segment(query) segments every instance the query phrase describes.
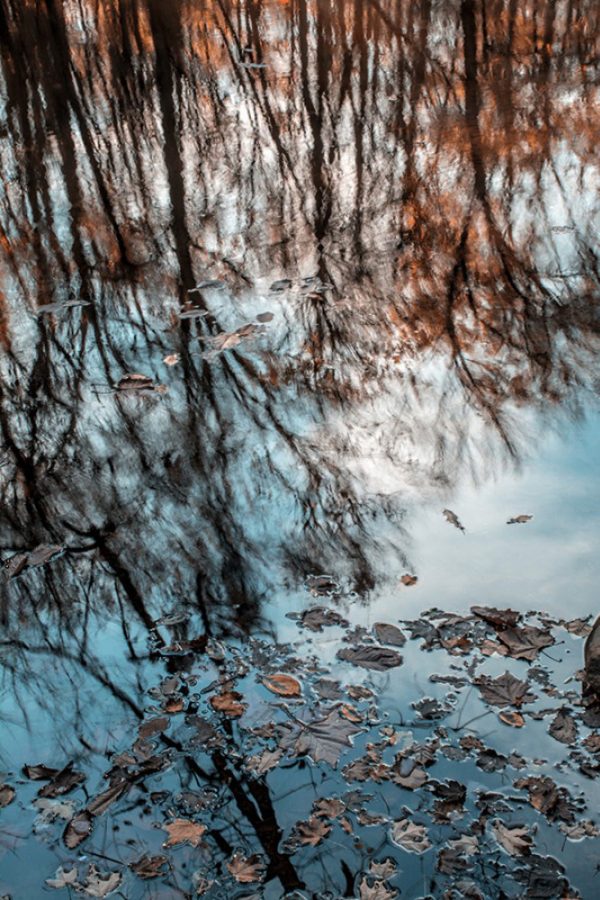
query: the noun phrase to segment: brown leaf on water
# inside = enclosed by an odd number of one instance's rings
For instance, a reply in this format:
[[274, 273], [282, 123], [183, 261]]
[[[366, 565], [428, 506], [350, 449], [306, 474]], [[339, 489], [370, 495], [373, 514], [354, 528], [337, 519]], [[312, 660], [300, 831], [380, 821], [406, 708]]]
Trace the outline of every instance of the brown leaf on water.
[[508, 648], [509, 655], [516, 659], [525, 659], [532, 662], [541, 650], [553, 644], [555, 640], [550, 633], [533, 626], [522, 626], [517, 628], [508, 627], [497, 632], [498, 639]]
[[307, 821], [301, 821], [296, 824], [294, 832], [294, 837], [300, 844], [305, 845], [316, 846], [331, 832], [331, 826], [320, 818], [313, 816]]
[[344, 627], [348, 625], [348, 621], [336, 612], [323, 607], [312, 607], [303, 612], [298, 623], [300, 627], [308, 628], [310, 631], [321, 632], [323, 627], [340, 626]]
[[560, 709], [549, 727], [549, 734], [558, 741], [565, 744], [570, 744], [574, 743], [577, 737], [577, 725], [575, 719], [569, 713], [567, 709]]
[[510, 627], [514, 627], [519, 621], [521, 617], [517, 611], [510, 609], [499, 609], [492, 607], [472, 606], [471, 611], [474, 615], [493, 625], [498, 629]]
[[219, 694], [212, 696], [209, 701], [211, 705], [216, 711], [221, 712], [231, 718], [238, 718], [242, 716], [248, 705], [241, 702], [242, 696], [238, 691], [226, 691]]
[[520, 728], [524, 726], [525, 722], [524, 718], [521, 713], [511, 710], [504, 710], [499, 713], [499, 718], [503, 723], [512, 727]]
[[395, 875], [398, 867], [395, 862], [391, 857], [387, 857], [386, 859], [380, 862], [372, 861], [369, 867], [369, 874], [376, 878], [387, 879]]
[[573, 813], [569, 804], [569, 797], [564, 789], [560, 789], [551, 778], [532, 776], [515, 781], [515, 787], [529, 790], [529, 801], [534, 808], [543, 814], [550, 820], [559, 818], [568, 822], [573, 821]]
[[484, 701], [492, 705], [521, 707], [524, 703], [531, 702], [536, 698], [529, 690], [527, 682], [519, 680], [508, 671], [495, 679], [488, 676], [481, 676], [472, 682], [479, 688]]
[[403, 657], [397, 652], [381, 646], [365, 644], [342, 649], [336, 654], [337, 658], [361, 667], [377, 671], [382, 671], [402, 665]]
[[67, 870], [61, 866], [56, 870], [55, 877], [50, 879], [46, 879], [46, 884], [50, 887], [57, 889], [61, 889], [77, 885], [78, 887], [78, 872], [76, 867]]
[[339, 707], [331, 709], [325, 716], [305, 722], [295, 721], [289, 728], [289, 732], [284, 736], [281, 743], [284, 748], [293, 750], [296, 755], [308, 755], [316, 762], [326, 762], [335, 767], [343, 750], [351, 745], [351, 738], [362, 730], [356, 725], [348, 721], [340, 714]]
[[403, 632], [395, 625], [387, 623], [375, 623], [373, 626], [373, 631], [378, 641], [383, 644], [388, 644], [394, 646], [403, 646], [406, 642], [406, 638]]
[[247, 768], [259, 775], [264, 774], [277, 766], [284, 753], [280, 748], [275, 750], [265, 750], [260, 754], [249, 757], [245, 764]]
[[431, 846], [426, 827], [412, 822], [408, 819], [403, 819], [392, 823], [392, 841], [406, 851], [420, 854], [426, 852]]
[[15, 799], [16, 793], [13, 787], [7, 784], [2, 784], [0, 787], [0, 809], [8, 806]]
[[177, 365], [180, 361], [181, 358], [179, 353], [173, 353], [175, 354], [170, 354], [164, 357], [163, 361], [166, 365], [171, 367]]
[[507, 524], [524, 524], [532, 520], [533, 516], [526, 514], [520, 514], [507, 520]]
[[338, 798], [324, 798], [316, 801], [313, 805], [313, 813], [318, 817], [322, 817], [334, 819], [340, 816], [346, 809], [346, 804]]
[[593, 733], [583, 740], [583, 744], [589, 752], [596, 754], [600, 752], [600, 733]]
[[165, 868], [168, 863], [167, 857], [159, 855], [155, 856], [149, 856], [145, 855], [138, 860], [130, 864], [130, 868], [135, 874], [144, 879], [151, 879], [165, 875]]
[[508, 827], [498, 820], [492, 826], [494, 834], [497, 840], [507, 853], [514, 856], [525, 855], [530, 852], [533, 842], [528, 829], [529, 828], [512, 826]]
[[52, 798], [60, 796], [68, 792], [80, 784], [85, 780], [85, 776], [81, 773], [74, 770], [72, 762], [69, 762], [63, 769], [59, 771], [53, 776], [51, 781], [38, 792], [38, 796], [43, 797]]
[[254, 883], [262, 881], [265, 869], [264, 863], [258, 855], [253, 855], [249, 857], [245, 857], [240, 854], [235, 854], [227, 864], [227, 869], [237, 882], [242, 883]]
[[36, 567], [44, 565], [63, 553], [65, 548], [60, 545], [39, 545], [27, 554], [27, 565], [31, 567]]
[[25, 765], [22, 770], [24, 775], [30, 780], [51, 780], [58, 774], [60, 770], [49, 767], [43, 764], [39, 764], [35, 765]]
[[68, 823], [63, 833], [63, 841], [68, 849], [74, 849], [77, 847], [91, 835], [93, 827], [93, 822], [91, 814], [85, 809], [78, 813]]
[[339, 708], [340, 715], [347, 719], [348, 721], [358, 723], [363, 721], [363, 717], [352, 705], [348, 704], [342, 704]]
[[98, 816], [104, 813], [113, 803], [127, 792], [131, 785], [130, 781], [126, 780], [121, 780], [112, 785], [89, 801], [86, 808], [88, 812], [94, 816]]
[[169, 727], [170, 721], [168, 717], [164, 716], [160, 717], [156, 717], [146, 720], [140, 724], [138, 731], [139, 737], [145, 739], [147, 738], [164, 731]]
[[452, 510], [448, 509], [444, 509], [442, 512], [447, 522], [452, 525], [456, 528], [464, 533], [465, 529], [457, 516]]
[[201, 842], [202, 837], [206, 831], [206, 826], [186, 819], [176, 818], [170, 822], [163, 824], [162, 828], [167, 832], [169, 836], [162, 846], [169, 847], [184, 843], [187, 843], [196, 848]]
[[120, 886], [122, 878], [121, 874], [117, 872], [102, 873], [92, 864], [89, 868], [86, 882], [83, 886], [83, 892], [90, 896], [98, 898], [104, 898], [116, 890]]
[[256, 315], [256, 321], [262, 323], [267, 323], [273, 320], [274, 314], [270, 312], [266, 312]]
[[407, 573], [400, 577], [400, 581], [403, 585], [408, 586], [412, 586], [418, 583], [418, 577], [411, 574]]
[[296, 697], [301, 695], [301, 685], [296, 679], [289, 675], [282, 673], [278, 673], [271, 675], [263, 676], [262, 681], [265, 687], [272, 692], [285, 697]]
[[399, 895], [395, 889], [389, 887], [384, 882], [372, 879], [370, 884], [368, 877], [364, 875], [359, 885], [359, 890], [360, 900], [392, 900]]

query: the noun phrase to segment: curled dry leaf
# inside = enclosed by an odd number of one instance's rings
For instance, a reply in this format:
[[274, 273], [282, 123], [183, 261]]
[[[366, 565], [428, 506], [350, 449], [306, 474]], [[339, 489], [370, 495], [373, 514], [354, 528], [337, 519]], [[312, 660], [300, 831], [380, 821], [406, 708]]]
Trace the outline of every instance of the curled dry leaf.
[[499, 718], [503, 723], [512, 727], [520, 728], [524, 726], [525, 722], [524, 718], [521, 713], [511, 710], [504, 710], [499, 713]]
[[216, 711], [221, 712], [231, 718], [237, 718], [242, 716], [246, 708], [246, 704], [242, 703], [242, 695], [236, 691], [226, 691], [219, 694], [212, 696], [209, 701], [211, 705]]
[[265, 687], [272, 692], [285, 697], [296, 697], [301, 695], [301, 685], [296, 679], [289, 675], [282, 673], [278, 673], [271, 675], [263, 676], [262, 681]]
[[194, 847], [197, 847], [206, 831], [206, 826], [186, 819], [178, 818], [170, 822], [166, 823], [162, 826], [169, 836], [162, 846], [169, 847], [183, 843], [187, 843]]
[[392, 841], [406, 851], [420, 854], [426, 852], [431, 846], [425, 826], [419, 825], [412, 822], [408, 819], [404, 819], [392, 823]]
[[240, 854], [234, 854], [232, 858], [227, 864], [227, 868], [231, 875], [240, 883], [253, 883], [261, 881], [264, 873], [265, 867], [260, 857], [256, 854], [246, 858]]

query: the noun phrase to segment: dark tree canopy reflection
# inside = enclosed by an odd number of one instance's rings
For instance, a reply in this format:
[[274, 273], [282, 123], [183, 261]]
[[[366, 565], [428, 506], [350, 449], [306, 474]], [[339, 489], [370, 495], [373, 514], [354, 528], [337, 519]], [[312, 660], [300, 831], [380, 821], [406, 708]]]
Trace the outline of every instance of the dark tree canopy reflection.
[[[517, 464], [530, 443], [534, 421], [577, 415], [597, 383], [600, 285], [598, 251], [598, 69], [600, 6], [593, 0], [518, 3], [513, 0], [293, 0], [289, 2], [174, 0], [0, 0], [1, 82], [0, 306], [3, 557], [44, 544], [64, 545], [67, 553], [49, 566], [28, 569], [3, 585], [2, 614], [8, 677], [38, 679], [32, 659], [45, 653], [90, 670], [96, 680], [133, 709], [136, 685], [121, 689], [96, 656], [90, 629], [95, 618], [115, 617], [135, 659], [131, 622], [157, 645], [192, 638], [184, 624], [156, 625], [157, 617], [182, 604], [199, 610], [206, 633], [217, 636], [261, 626], [261, 607], [276, 586], [296, 584], [310, 572], [333, 571], [364, 596], [381, 578], [399, 574], [409, 549], [403, 518], [408, 498], [439, 498], [465, 472], [481, 478], [504, 463]], [[144, 373], [168, 392], [115, 390], [127, 373]], [[266, 311], [274, 320], [222, 341]]]

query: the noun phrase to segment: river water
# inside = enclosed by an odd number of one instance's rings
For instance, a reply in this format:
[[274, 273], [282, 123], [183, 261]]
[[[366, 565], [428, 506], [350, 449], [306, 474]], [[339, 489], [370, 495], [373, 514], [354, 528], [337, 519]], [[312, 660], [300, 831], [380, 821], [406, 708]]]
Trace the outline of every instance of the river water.
[[[186, 732], [171, 740], [168, 768], [116, 799], [83, 845], [65, 849], [61, 824], [40, 822], [36, 783], [23, 777], [22, 766], [41, 763], [60, 769], [71, 759], [87, 778], [69, 797], [74, 813], [101, 789], [103, 774], [135, 739], [163, 677], [176, 676], [193, 693], [209, 645], [209, 676], [224, 683], [213, 648], [243, 660], [251, 640], [253, 672], [293, 651], [331, 666], [342, 639], [336, 630], [299, 635], [295, 614], [324, 602], [363, 634], [376, 622], [399, 623], [433, 608], [467, 615], [472, 604], [541, 612], [557, 620], [598, 615], [600, 499], [599, 60], [600, 8], [591, 0], [418, 0], [35, 0], [0, 0], [0, 546], [6, 570], [0, 593], [0, 778], [17, 792], [0, 812], [0, 891], [16, 900], [73, 895], [74, 887], [47, 886], [59, 866], [97, 864], [122, 876], [115, 897], [292, 896], [385, 900], [394, 894], [374, 893], [365, 820], [310, 849], [284, 850], [305, 798], [320, 778], [338, 778], [302, 761], [249, 786], [241, 775], [230, 801], [220, 756], [207, 780], [221, 796], [210, 847], [174, 849], [168, 873], [145, 881], [127, 869], [135, 855], [164, 852], [161, 825], [183, 809], [172, 798], [203, 778], [189, 763]], [[402, 874], [386, 888], [407, 897], [478, 896], [443, 881], [448, 872], [399, 850]], [[545, 835], [546, 851], [564, 859], [570, 883], [586, 898], [595, 896], [596, 837], [569, 848]], [[381, 716], [392, 722], [405, 691], [430, 675], [428, 654], [408, 648], [397, 682], [377, 682]], [[236, 852], [265, 854], [263, 881], [236, 881], [224, 863]], [[494, 881], [489, 872], [472, 879], [483, 897], [521, 896], [522, 887]], [[510, 733], [506, 750], [541, 754], [525, 730]], [[583, 666], [582, 641], [567, 635], [565, 647], [577, 662], [564, 677]], [[527, 896], [563, 897], [564, 885], [541, 889], [530, 881]], [[251, 682], [245, 693], [254, 724], [263, 722]], [[387, 799], [392, 821], [407, 800]], [[243, 803], [244, 790], [261, 821]]]

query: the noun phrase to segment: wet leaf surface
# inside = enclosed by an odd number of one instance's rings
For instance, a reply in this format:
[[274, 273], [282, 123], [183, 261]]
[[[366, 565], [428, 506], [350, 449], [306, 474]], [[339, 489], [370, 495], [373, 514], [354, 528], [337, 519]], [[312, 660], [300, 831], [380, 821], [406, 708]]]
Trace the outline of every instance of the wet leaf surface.
[[348, 662], [360, 667], [377, 671], [384, 671], [401, 665], [403, 661], [402, 656], [396, 652], [383, 647], [372, 645], [359, 645], [351, 648], [345, 648], [339, 651], [337, 655], [338, 659]]
[[177, 818], [172, 821], [167, 823], [162, 826], [167, 832], [169, 836], [162, 846], [167, 847], [171, 847], [183, 843], [187, 843], [194, 847], [197, 847], [206, 831], [206, 826], [186, 819]]

